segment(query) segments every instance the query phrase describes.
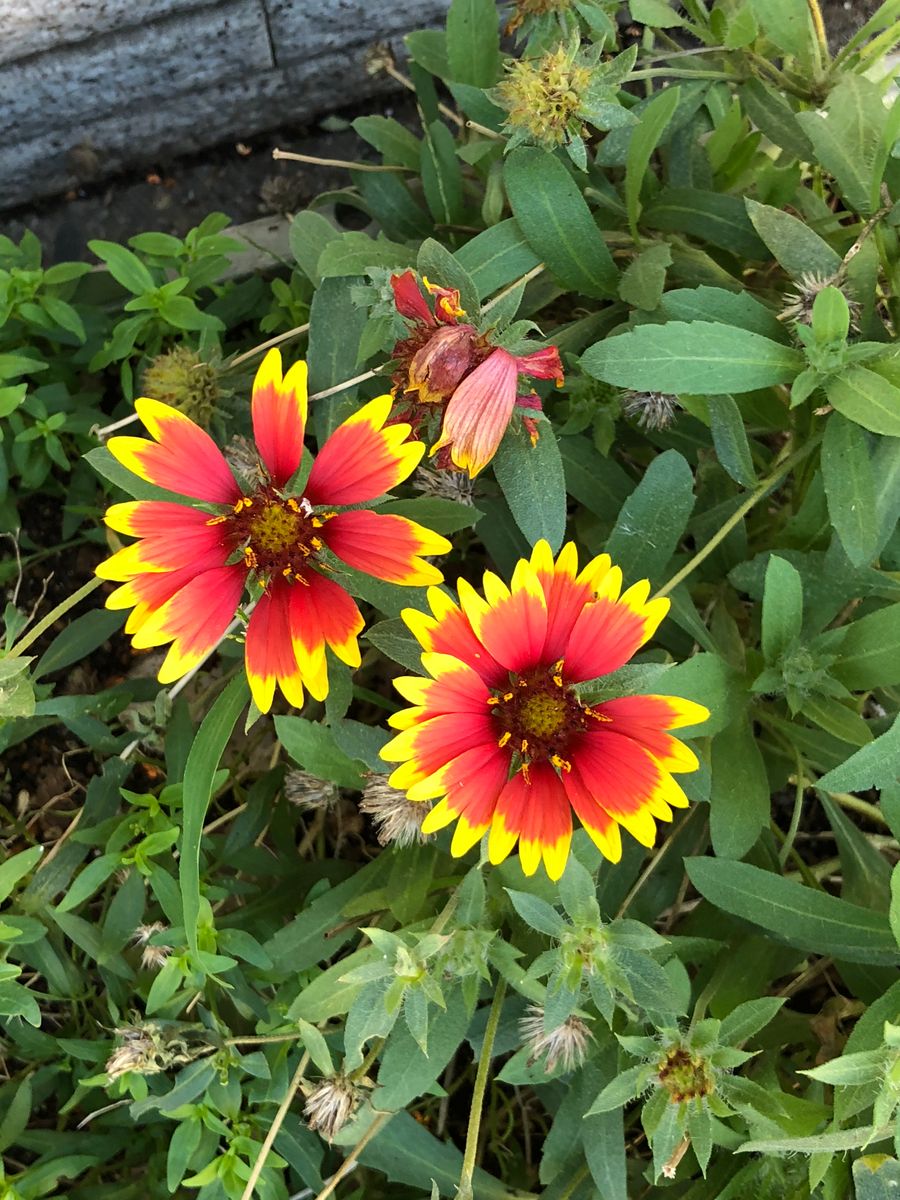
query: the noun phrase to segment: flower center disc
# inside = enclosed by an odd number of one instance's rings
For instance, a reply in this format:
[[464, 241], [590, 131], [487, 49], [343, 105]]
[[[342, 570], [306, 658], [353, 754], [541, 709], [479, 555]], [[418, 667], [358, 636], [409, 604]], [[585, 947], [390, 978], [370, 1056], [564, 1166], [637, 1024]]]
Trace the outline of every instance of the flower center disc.
[[512, 680], [508, 691], [496, 694], [488, 701], [500, 729], [499, 744], [520, 755], [524, 763], [545, 759], [560, 770], [570, 769], [567, 753], [572, 738], [605, 718], [582, 703], [574, 689], [565, 682], [561, 674], [561, 663], [551, 668], [543, 668]]
[[233, 513], [226, 517], [230, 540], [235, 550], [241, 550], [247, 567], [256, 571], [264, 581], [273, 575], [281, 575], [289, 581], [301, 575], [305, 561], [324, 547], [318, 531], [331, 514], [313, 515], [311, 506], [305, 499], [283, 498], [270, 486], [249, 497], [245, 496], [235, 504]]

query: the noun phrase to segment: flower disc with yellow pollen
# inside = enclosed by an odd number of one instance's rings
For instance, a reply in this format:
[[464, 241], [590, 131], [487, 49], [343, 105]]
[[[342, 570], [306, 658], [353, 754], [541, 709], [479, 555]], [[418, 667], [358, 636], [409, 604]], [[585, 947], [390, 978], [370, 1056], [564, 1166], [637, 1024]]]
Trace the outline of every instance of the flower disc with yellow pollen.
[[524, 765], [536, 760], [547, 760], [558, 769], [568, 770], [571, 766], [565, 755], [573, 735], [583, 732], [594, 721], [603, 721], [602, 717], [581, 703], [573, 687], [566, 685], [560, 673], [561, 663], [516, 679], [509, 690], [489, 698], [488, 702], [501, 729], [498, 745], [518, 752]]
[[225, 518], [229, 537], [234, 547], [242, 550], [246, 565], [264, 579], [276, 574], [289, 579], [299, 576], [304, 562], [323, 548], [323, 543], [317, 532], [334, 513], [313, 514], [312, 506], [304, 499], [283, 498], [270, 488], [262, 488], [253, 497], [243, 497], [235, 506], [233, 514]]

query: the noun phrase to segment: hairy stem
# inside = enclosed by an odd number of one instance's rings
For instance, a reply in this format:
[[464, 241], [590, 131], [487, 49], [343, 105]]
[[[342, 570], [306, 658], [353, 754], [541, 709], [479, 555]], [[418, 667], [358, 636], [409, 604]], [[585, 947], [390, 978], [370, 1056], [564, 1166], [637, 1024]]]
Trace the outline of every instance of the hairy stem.
[[473, 1182], [484, 1101], [494, 1041], [499, 1023], [506, 987], [505, 981], [501, 979], [497, 984], [489, 1014], [478, 1064], [469, 1117], [463, 1163], [456, 1200], [473, 1200]]

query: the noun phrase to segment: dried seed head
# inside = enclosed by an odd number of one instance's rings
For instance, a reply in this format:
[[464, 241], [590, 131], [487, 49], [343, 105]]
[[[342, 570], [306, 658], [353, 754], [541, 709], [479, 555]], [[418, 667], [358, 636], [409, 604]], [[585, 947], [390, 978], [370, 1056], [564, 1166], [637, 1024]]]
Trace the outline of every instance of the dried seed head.
[[143, 379], [143, 393], [179, 410], [204, 428], [208, 427], [217, 409], [221, 397], [216, 368], [201, 359], [198, 353], [185, 347], [177, 347], [154, 358], [146, 369]]
[[707, 1060], [700, 1055], [691, 1052], [687, 1047], [677, 1043], [670, 1046], [657, 1064], [657, 1076], [659, 1084], [669, 1093], [671, 1102], [678, 1103], [707, 1096], [715, 1090], [715, 1080]]
[[546, 1055], [545, 1071], [550, 1074], [560, 1061], [567, 1072], [579, 1066], [584, 1060], [588, 1041], [592, 1035], [586, 1023], [576, 1016], [571, 1016], [559, 1026], [548, 1032], [544, 1026], [544, 1009], [536, 1005], [530, 1005], [520, 1023], [520, 1031], [524, 1044], [529, 1051], [528, 1066]]
[[337, 798], [337, 789], [333, 783], [322, 780], [304, 770], [291, 770], [286, 776], [284, 784], [284, 794], [289, 803], [304, 811], [329, 808]]
[[561, 44], [538, 59], [515, 59], [508, 65], [509, 76], [498, 85], [493, 94], [508, 113], [507, 123], [548, 149], [565, 144], [581, 128], [577, 115], [591, 82], [591, 68], [576, 61], [573, 50]]
[[304, 1108], [304, 1115], [311, 1130], [320, 1132], [326, 1140], [331, 1141], [334, 1137], [353, 1115], [362, 1098], [362, 1092], [350, 1079], [342, 1075], [335, 1075], [319, 1083], [308, 1096]]
[[444, 470], [420, 466], [413, 477], [412, 486], [418, 491], [428, 496], [450, 500], [473, 507], [473, 481], [467, 473], [451, 469]]
[[837, 282], [835, 276], [806, 271], [797, 279], [795, 290], [784, 293], [782, 310], [778, 315], [779, 320], [793, 324], [811, 325], [813, 305], [819, 293], [829, 286], [838, 287], [846, 299], [850, 313], [851, 328], [857, 331], [861, 308], [860, 303], [849, 295], [843, 286]]
[[159, 970], [164, 966], [172, 951], [172, 947], [165, 944], [150, 944], [154, 935], [164, 932], [168, 927], [158, 921], [145, 925], [141, 925], [136, 928], [132, 937], [133, 944], [142, 946], [141, 965], [143, 969]]
[[376, 835], [381, 845], [394, 844], [401, 848], [426, 841], [426, 837], [421, 830], [422, 822], [431, 808], [431, 803], [410, 801], [405, 793], [391, 786], [384, 777], [375, 775], [366, 784], [360, 804], [360, 811], [371, 816], [376, 827]]
[[629, 391], [624, 398], [624, 411], [627, 416], [635, 418], [640, 427], [650, 430], [664, 430], [672, 424], [679, 406], [677, 398], [673, 395], [659, 392], [645, 392]]
[[389, 46], [384, 42], [374, 43], [364, 54], [364, 67], [368, 75], [374, 76], [395, 67], [395, 60]]
[[257, 486], [265, 482], [267, 477], [262, 466], [255, 445], [247, 438], [240, 434], [232, 436], [223, 452], [227, 463], [240, 478], [251, 486]]
[[187, 1031], [183, 1033], [177, 1028], [168, 1028], [151, 1020], [133, 1025], [116, 1028], [114, 1032], [120, 1043], [115, 1047], [106, 1064], [105, 1071], [111, 1080], [130, 1072], [146, 1075], [158, 1073], [188, 1062], [201, 1055], [208, 1053], [213, 1047], [206, 1039], [205, 1031]]

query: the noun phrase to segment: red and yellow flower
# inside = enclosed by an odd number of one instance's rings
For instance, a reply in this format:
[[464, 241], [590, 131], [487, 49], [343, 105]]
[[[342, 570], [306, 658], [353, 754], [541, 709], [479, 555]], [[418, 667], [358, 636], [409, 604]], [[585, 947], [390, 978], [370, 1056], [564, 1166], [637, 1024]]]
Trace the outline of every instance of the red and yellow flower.
[[529, 560], [519, 560], [509, 587], [492, 572], [485, 573], [483, 597], [463, 579], [458, 584], [459, 605], [438, 587], [429, 589], [430, 614], [405, 609], [404, 619], [423, 648], [422, 663], [428, 677], [400, 677], [394, 685], [413, 706], [391, 716], [390, 723], [401, 732], [381, 750], [384, 760], [398, 764], [389, 781], [413, 800], [438, 800], [421, 827], [428, 834], [456, 821], [451, 851], [462, 856], [487, 833], [489, 861], [496, 864], [507, 858], [517, 842], [523, 872], [533, 875], [542, 860], [550, 877], [557, 880], [564, 870], [572, 834], [572, 811], [606, 858], [619, 861], [622, 828], [647, 847], [655, 841], [657, 820], [671, 821], [673, 809], [689, 802], [673, 775], [697, 769], [697, 755], [669, 731], [707, 720], [709, 710], [691, 701], [665, 695], [637, 695], [586, 704], [578, 686], [618, 670], [651, 637], [670, 606], [667, 599], [650, 599], [647, 580], [622, 590], [622, 573], [605, 554], [592, 560], [579, 572], [576, 548], [568, 543], [554, 562], [548, 543], [539, 541]]
[[245, 659], [253, 698], [263, 713], [271, 708], [276, 684], [291, 704], [301, 706], [305, 689], [318, 700], [328, 692], [326, 646], [352, 668], [361, 663], [357, 637], [364, 623], [356, 603], [335, 576], [328, 553], [349, 566], [393, 583], [417, 586], [440, 583], [441, 572], [421, 556], [445, 553], [450, 547], [446, 539], [408, 519], [359, 508], [408, 478], [421, 458], [424, 447], [408, 441], [409, 425], [386, 425], [393, 402], [389, 394], [370, 401], [343, 423], [321, 447], [301, 493], [293, 493], [289, 485], [302, 460], [307, 412], [306, 364], [298, 361], [283, 378], [280, 352], [272, 349], [261, 364], [253, 386], [251, 411], [254, 437], [261, 464], [257, 484], [241, 486], [212, 438], [184, 414], [152, 398], [137, 399], [136, 410], [152, 438], [113, 437], [107, 447], [119, 462], [141, 478], [186, 498], [184, 503], [141, 499], [112, 505], [104, 518], [111, 529], [140, 539], [118, 551], [96, 569], [99, 576], [122, 584], [107, 598], [107, 608], [132, 608], [125, 628], [137, 649], [171, 644], [158, 676], [164, 684], [178, 679], [209, 654], [225, 634], [249, 586], [256, 599], [246, 630]]
[[[426, 290], [435, 297], [433, 311], [424, 298], [413, 271], [390, 277], [397, 311], [412, 324], [408, 336], [395, 344], [392, 356], [397, 364], [393, 384], [403, 418], [409, 420], [416, 432], [437, 413], [443, 416], [440, 435], [429, 453], [439, 454], [438, 465], [455, 466], [475, 477], [493, 458], [516, 408], [541, 409], [535, 392], [519, 395], [519, 376], [564, 381], [558, 350], [553, 346], [518, 356], [492, 343], [486, 334], [458, 318], [465, 317], [457, 290], [439, 287], [423, 279]], [[537, 437], [533, 417], [523, 418], [534, 443]]]

